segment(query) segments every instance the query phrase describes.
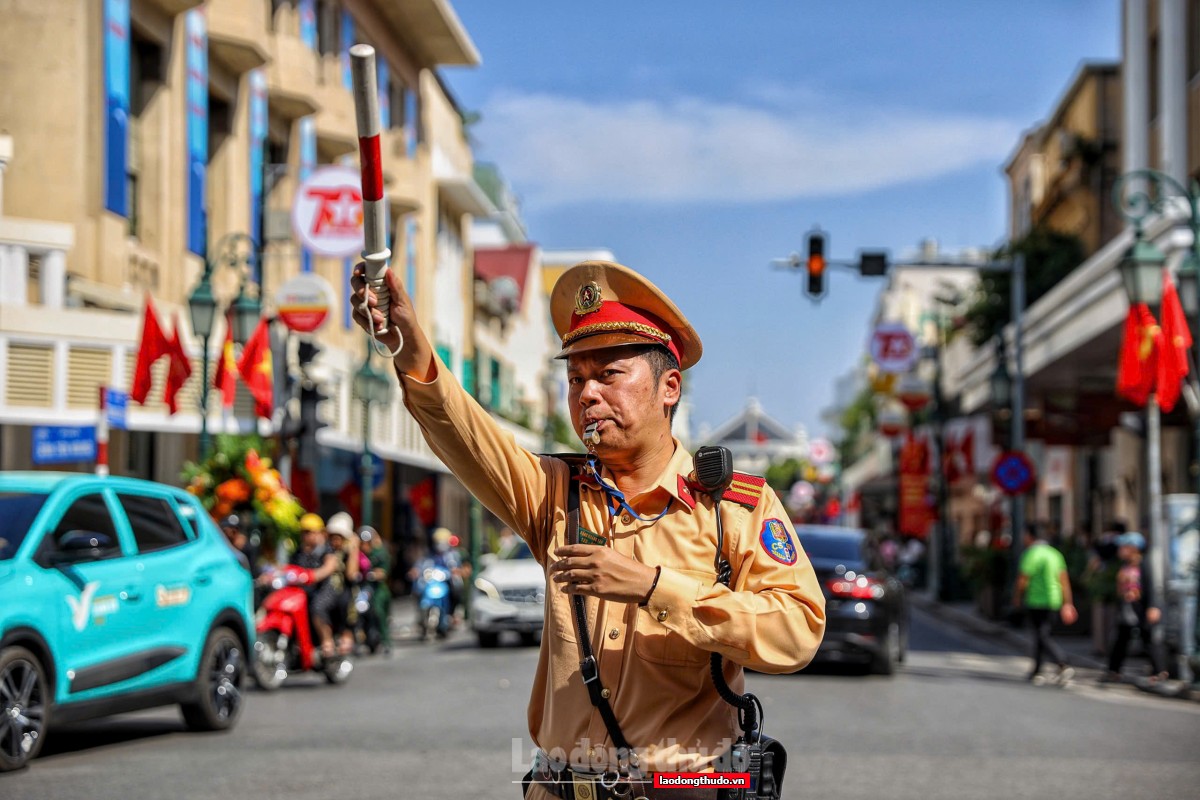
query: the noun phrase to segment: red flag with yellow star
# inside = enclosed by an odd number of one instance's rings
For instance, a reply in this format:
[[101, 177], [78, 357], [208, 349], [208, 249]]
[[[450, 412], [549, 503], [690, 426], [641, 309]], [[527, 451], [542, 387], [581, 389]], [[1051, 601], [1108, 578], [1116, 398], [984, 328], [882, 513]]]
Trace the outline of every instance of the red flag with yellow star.
[[244, 348], [241, 358], [237, 365], [238, 371], [254, 399], [256, 416], [270, 419], [273, 411], [273, 365], [269, 337], [269, 324], [266, 319], [262, 319]]
[[147, 291], [143, 324], [130, 397], [139, 404], [144, 404], [152, 387], [151, 367], [160, 358], [170, 352], [170, 342], [160, 327], [150, 294]]
[[236, 387], [237, 364], [235, 356], [232, 328], [227, 317], [227, 327], [225, 340], [217, 363], [212, 386], [223, 394], [222, 406], [228, 410], [234, 406]]
[[1157, 380], [1158, 402], [1164, 412], [1172, 411], [1181, 396], [1183, 380], [1189, 372], [1188, 355], [1192, 339], [1177, 291], [1169, 274], [1164, 269], [1164, 288], [1161, 311], [1161, 346], [1157, 356]]
[[163, 399], [168, 408], [169, 414], [177, 413], [177, 395], [192, 373], [191, 364], [183, 348], [180, 337], [180, 319], [176, 313], [174, 330], [167, 344], [167, 354], [169, 358], [169, 366], [167, 379], [164, 389]]
[[1139, 304], [1130, 307], [1124, 328], [1123, 339], [1118, 369], [1116, 390], [1118, 395], [1140, 406], [1145, 405], [1150, 393], [1155, 389], [1157, 365], [1156, 360], [1157, 342], [1161, 337], [1161, 332], [1147, 305]]

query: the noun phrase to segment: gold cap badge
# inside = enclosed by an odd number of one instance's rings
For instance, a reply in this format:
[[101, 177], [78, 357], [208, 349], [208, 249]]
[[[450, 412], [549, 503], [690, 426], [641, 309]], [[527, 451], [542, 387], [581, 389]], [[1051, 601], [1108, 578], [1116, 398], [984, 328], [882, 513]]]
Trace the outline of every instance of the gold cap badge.
[[575, 312], [579, 315], [585, 315], [597, 311], [601, 306], [603, 301], [600, 286], [594, 280], [584, 284], [578, 289], [575, 300]]

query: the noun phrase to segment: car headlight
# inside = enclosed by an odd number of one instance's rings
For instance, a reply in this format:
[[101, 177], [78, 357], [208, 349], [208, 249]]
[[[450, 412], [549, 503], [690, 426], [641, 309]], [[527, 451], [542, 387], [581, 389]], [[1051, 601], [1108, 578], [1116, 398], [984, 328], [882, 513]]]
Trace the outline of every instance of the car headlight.
[[485, 595], [490, 599], [498, 601], [501, 599], [500, 591], [490, 582], [480, 577], [474, 581], [474, 585], [477, 590]]

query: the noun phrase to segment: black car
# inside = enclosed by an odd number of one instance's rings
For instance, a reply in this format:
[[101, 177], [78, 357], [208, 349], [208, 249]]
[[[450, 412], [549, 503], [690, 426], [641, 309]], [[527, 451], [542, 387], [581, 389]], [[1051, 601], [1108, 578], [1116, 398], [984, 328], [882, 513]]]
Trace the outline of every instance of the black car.
[[903, 584], [874, 563], [870, 553], [866, 533], [857, 529], [827, 526], [799, 526], [797, 533], [817, 575], [826, 599], [827, 625], [823, 642], [817, 654], [817, 660], [868, 663], [873, 673], [890, 675], [906, 655], [908, 634], [908, 604]]

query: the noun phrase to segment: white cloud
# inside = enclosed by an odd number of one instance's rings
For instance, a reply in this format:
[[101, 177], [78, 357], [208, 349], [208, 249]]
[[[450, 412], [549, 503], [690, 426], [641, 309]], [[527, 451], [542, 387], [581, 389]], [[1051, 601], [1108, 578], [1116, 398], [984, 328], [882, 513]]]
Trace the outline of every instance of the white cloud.
[[999, 164], [1016, 143], [1020, 128], [1007, 120], [948, 114], [939, 115], [892, 109], [841, 109], [806, 92], [803, 104], [783, 105], [779, 93], [766, 93], [744, 103], [722, 103], [686, 98], [596, 102], [544, 94], [505, 93], [495, 96], [485, 106], [479, 133], [486, 157], [497, 162], [526, 202], [550, 207], [585, 199], [655, 203], [704, 202], [745, 203], [850, 194], [939, 176], [982, 163]]

